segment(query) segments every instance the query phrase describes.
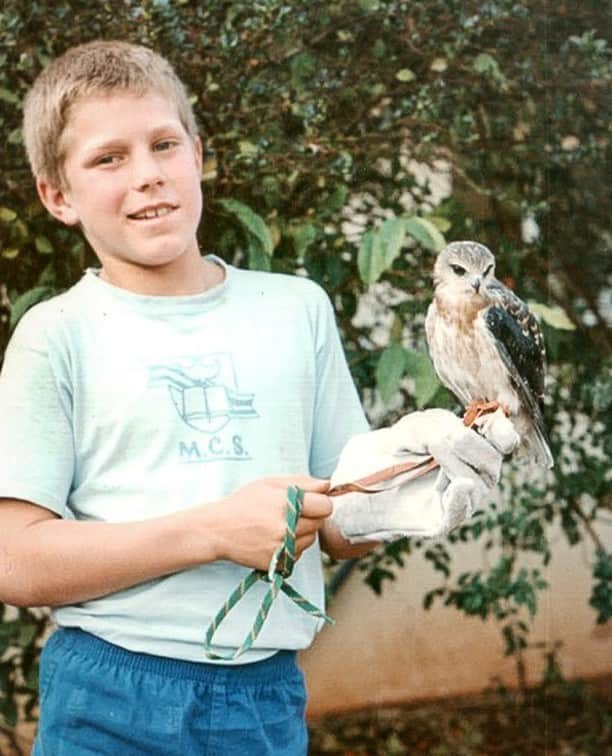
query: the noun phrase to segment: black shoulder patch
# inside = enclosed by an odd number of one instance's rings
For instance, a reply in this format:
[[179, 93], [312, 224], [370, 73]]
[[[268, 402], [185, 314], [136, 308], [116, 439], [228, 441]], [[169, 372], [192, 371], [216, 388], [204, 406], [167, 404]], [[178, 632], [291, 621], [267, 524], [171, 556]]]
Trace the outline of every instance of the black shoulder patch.
[[518, 321], [501, 306], [495, 305], [488, 308], [484, 314], [484, 322], [498, 344], [498, 349], [502, 344], [511, 364], [506, 364], [511, 376], [512, 381], [516, 386], [518, 377], [526, 383], [534, 397], [540, 403], [543, 397], [544, 385], [544, 369], [540, 344], [538, 339], [528, 330], [523, 329]]

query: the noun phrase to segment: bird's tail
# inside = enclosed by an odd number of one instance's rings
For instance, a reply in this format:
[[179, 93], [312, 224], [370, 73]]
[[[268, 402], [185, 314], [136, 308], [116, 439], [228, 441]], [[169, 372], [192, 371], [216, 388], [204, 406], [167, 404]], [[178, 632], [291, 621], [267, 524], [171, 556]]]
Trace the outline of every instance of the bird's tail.
[[541, 465], [549, 469], [554, 466], [554, 460], [550, 448], [550, 443], [545, 430], [541, 429], [538, 425], [534, 424], [522, 437], [522, 443], [526, 456]]

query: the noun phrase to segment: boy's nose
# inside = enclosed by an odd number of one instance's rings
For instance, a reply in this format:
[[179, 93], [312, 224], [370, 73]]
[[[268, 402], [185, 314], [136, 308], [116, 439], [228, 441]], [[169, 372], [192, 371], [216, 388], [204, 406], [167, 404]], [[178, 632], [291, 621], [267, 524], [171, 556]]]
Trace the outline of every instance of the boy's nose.
[[134, 186], [137, 190], [142, 191], [156, 185], [162, 185], [164, 182], [164, 176], [157, 161], [151, 156], [147, 156], [139, 159], [135, 162], [133, 178], [133, 182]]

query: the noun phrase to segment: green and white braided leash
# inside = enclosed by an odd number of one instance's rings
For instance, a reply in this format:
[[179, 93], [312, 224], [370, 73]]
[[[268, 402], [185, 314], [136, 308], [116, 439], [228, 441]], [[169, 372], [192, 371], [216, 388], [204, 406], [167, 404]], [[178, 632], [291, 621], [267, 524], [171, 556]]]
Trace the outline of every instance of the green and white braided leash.
[[[303, 508], [304, 491], [296, 486], [290, 486], [287, 491], [287, 504], [286, 529], [284, 541], [275, 551], [270, 562], [268, 571], [254, 569], [239, 584], [226, 600], [211, 622], [206, 632], [204, 641], [205, 653], [208, 658], [220, 660], [234, 660], [252, 647], [264, 624], [271, 608], [280, 591], [284, 593], [302, 610], [315, 617], [323, 619], [327, 623], [333, 624], [333, 620], [286, 582], [293, 570], [296, 560], [296, 527]], [[264, 597], [252, 627], [239, 648], [227, 655], [212, 650], [212, 639], [219, 626], [248, 590], [260, 580], [271, 584]]]

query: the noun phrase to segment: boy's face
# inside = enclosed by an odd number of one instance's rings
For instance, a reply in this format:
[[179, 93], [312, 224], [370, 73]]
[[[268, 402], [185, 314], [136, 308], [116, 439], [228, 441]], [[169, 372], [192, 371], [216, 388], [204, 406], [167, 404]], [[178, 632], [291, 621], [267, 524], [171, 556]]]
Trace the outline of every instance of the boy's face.
[[65, 150], [64, 170], [65, 184], [63, 188], [53, 187], [39, 179], [38, 188], [42, 201], [54, 216], [69, 225], [80, 224], [109, 278], [120, 285], [135, 272], [179, 266], [189, 258], [199, 257], [196, 234], [202, 208], [200, 181], [201, 165], [201, 145], [199, 140], [193, 141], [183, 127], [174, 104], [164, 97], [151, 93], [142, 96], [122, 92], [88, 98], [74, 105], [63, 138]]

